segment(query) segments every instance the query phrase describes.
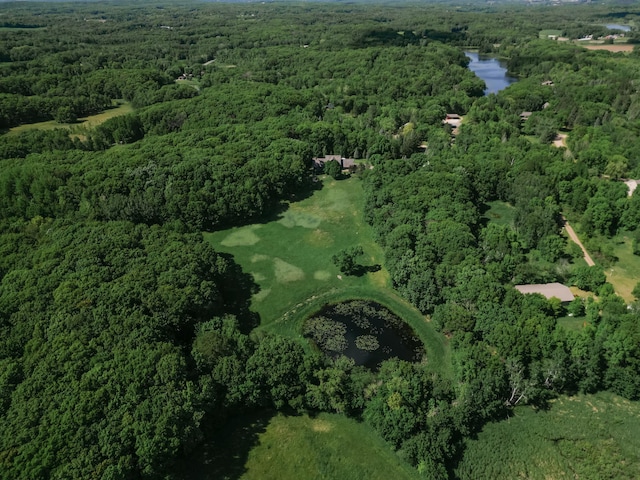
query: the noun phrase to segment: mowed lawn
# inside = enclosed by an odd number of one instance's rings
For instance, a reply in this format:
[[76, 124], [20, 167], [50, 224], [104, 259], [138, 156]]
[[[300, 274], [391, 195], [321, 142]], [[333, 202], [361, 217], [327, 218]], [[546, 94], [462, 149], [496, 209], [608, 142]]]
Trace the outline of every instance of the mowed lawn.
[[208, 445], [189, 461], [183, 472], [187, 474], [183, 478], [202, 480], [242, 479], [247, 480], [291, 480], [295, 479], [314, 480], [328, 479], [371, 480], [394, 480], [417, 479], [419, 473], [399, 458], [381, 437], [367, 425], [337, 414], [322, 413], [312, 418], [306, 415], [290, 416], [279, 414], [270, 418], [259, 416], [240, 418], [230, 422]]
[[[273, 221], [226, 230], [204, 235], [217, 250], [231, 254], [247, 273], [251, 274], [259, 288], [252, 300], [252, 309], [260, 315], [262, 328], [295, 338], [301, 339], [300, 327], [302, 320], [326, 303], [358, 298], [374, 300], [388, 307], [412, 326], [426, 345], [428, 363], [447, 375], [450, 371], [449, 349], [443, 336], [435, 331], [429, 321], [392, 289], [389, 275], [383, 264], [383, 252], [373, 239], [373, 232], [363, 219], [364, 194], [360, 178], [354, 177], [337, 181], [327, 177], [322, 179], [322, 188], [306, 199], [293, 203]], [[380, 270], [359, 276], [342, 275], [330, 259], [337, 251], [356, 245], [363, 246], [364, 254], [359, 260], [361, 264], [368, 266], [380, 265]]]
[[607, 392], [594, 395], [564, 396], [554, 401], [546, 411], [537, 411], [530, 407], [517, 408], [514, 417], [504, 421], [487, 425], [476, 439], [468, 441], [463, 457], [456, 470], [457, 477], [463, 480], [481, 479], [510, 480], [518, 478], [537, 479], [640, 479], [640, 402], [632, 402]]

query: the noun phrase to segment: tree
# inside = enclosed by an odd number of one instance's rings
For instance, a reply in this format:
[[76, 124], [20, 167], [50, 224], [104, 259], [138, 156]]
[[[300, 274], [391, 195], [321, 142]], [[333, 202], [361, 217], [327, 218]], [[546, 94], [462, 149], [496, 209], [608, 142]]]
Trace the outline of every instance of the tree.
[[332, 256], [332, 261], [340, 271], [346, 275], [361, 275], [363, 267], [357, 263], [357, 257], [361, 256], [364, 252], [362, 246], [355, 246], [343, 250]]
[[324, 173], [330, 176], [335, 179], [338, 179], [341, 175], [341, 164], [336, 160], [331, 160], [324, 163]]
[[572, 280], [577, 287], [586, 290], [595, 292], [600, 286], [606, 282], [606, 276], [602, 268], [598, 266], [581, 266], [576, 268]]
[[73, 123], [77, 121], [77, 116], [70, 106], [63, 106], [58, 108], [55, 115], [55, 121], [59, 123]]

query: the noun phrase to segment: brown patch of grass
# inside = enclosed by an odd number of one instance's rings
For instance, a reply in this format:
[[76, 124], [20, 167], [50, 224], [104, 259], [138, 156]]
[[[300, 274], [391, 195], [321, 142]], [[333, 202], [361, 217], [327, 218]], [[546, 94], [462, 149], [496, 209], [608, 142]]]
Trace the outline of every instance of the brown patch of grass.
[[306, 235], [306, 241], [311, 245], [319, 247], [324, 247], [331, 246], [334, 242], [333, 236], [326, 231], [320, 229], [316, 229]]
[[634, 45], [630, 44], [592, 44], [590, 45], [581, 45], [585, 48], [589, 50], [604, 50], [617, 53], [618, 52], [629, 52], [633, 51]]
[[314, 432], [327, 433], [331, 431], [333, 429], [333, 425], [329, 422], [325, 420], [317, 419], [312, 421], [311, 427]]

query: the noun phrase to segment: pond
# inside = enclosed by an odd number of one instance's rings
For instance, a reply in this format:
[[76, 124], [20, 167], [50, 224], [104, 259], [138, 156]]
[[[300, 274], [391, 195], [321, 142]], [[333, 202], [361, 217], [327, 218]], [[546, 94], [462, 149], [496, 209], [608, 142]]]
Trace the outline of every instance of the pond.
[[354, 360], [356, 364], [376, 370], [383, 361], [396, 357], [402, 360], [420, 362], [425, 356], [424, 346], [409, 326], [384, 306], [372, 301], [353, 300], [331, 305], [326, 305], [318, 312], [306, 321], [304, 327], [304, 336], [309, 339], [325, 354], [333, 358], [343, 355]]
[[631, 27], [626, 25], [616, 24], [606, 24], [605, 27], [611, 30], [620, 30], [625, 32], [629, 32], [631, 29]]
[[505, 63], [495, 58], [481, 55], [476, 52], [464, 51], [465, 55], [470, 59], [469, 69], [485, 82], [486, 86], [484, 91], [485, 95], [498, 92], [506, 88], [518, 79], [507, 75], [507, 69]]

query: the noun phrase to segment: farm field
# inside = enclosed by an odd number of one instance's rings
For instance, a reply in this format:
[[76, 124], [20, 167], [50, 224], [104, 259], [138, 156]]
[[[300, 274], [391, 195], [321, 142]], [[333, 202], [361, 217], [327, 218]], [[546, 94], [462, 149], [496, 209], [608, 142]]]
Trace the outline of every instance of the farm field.
[[549, 409], [537, 411], [529, 407], [518, 408], [512, 418], [498, 423], [488, 424], [476, 439], [468, 441], [463, 457], [456, 470], [457, 477], [462, 480], [484, 478], [497, 480], [518, 478], [539, 479], [640, 479], [640, 438], [637, 434], [640, 429], [640, 404], [609, 393], [600, 393], [595, 395], [564, 396], [552, 402]]
[[[325, 304], [356, 298], [372, 300], [388, 307], [414, 328], [425, 345], [428, 360], [435, 369], [450, 373], [449, 351], [444, 337], [433, 328], [426, 318], [392, 289], [388, 272], [383, 265], [383, 252], [374, 240], [371, 228], [364, 220], [362, 213], [364, 194], [359, 178], [355, 177], [338, 181], [325, 177], [321, 189], [305, 200], [289, 204], [287, 209], [270, 222], [231, 229], [204, 235], [217, 250], [231, 254], [247, 273], [251, 274], [259, 288], [252, 300], [252, 309], [260, 315], [262, 328], [295, 338], [302, 338], [299, 330], [300, 322]], [[365, 252], [360, 262], [367, 266], [380, 266], [379, 270], [359, 276], [341, 275], [331, 258], [337, 251], [360, 244]]]
[[72, 134], [81, 134], [84, 130], [94, 128], [104, 122], [112, 118], [133, 112], [133, 106], [128, 102], [121, 102], [112, 108], [103, 112], [93, 115], [87, 117], [79, 118], [78, 122], [70, 124], [62, 124], [53, 120], [28, 124], [24, 124], [10, 129], [7, 135], [16, 135], [31, 130], [53, 130], [59, 128], [65, 128], [70, 130]]
[[222, 431], [189, 462], [184, 471], [192, 480], [235, 479], [253, 480], [286, 479], [318, 479], [383, 480], [390, 479], [399, 480], [419, 478], [417, 471], [401, 460], [373, 429], [365, 424], [338, 414], [323, 413], [313, 418], [307, 415], [291, 416], [280, 414], [273, 416], [247, 416], [230, 421]]

